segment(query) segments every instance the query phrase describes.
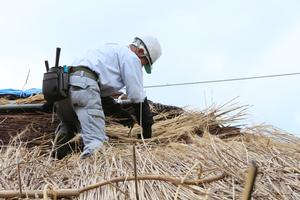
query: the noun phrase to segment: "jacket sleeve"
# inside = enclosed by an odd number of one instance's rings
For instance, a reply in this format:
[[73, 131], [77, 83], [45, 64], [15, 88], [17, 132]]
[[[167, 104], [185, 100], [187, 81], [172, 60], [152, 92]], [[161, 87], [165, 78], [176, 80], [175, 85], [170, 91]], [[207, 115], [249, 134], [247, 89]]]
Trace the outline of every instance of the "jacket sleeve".
[[122, 80], [125, 84], [127, 97], [134, 103], [138, 103], [143, 102], [146, 96], [143, 85], [143, 75], [141, 62], [137, 56], [134, 53], [127, 49], [123, 49], [122, 53], [119, 55], [120, 59], [120, 71]]

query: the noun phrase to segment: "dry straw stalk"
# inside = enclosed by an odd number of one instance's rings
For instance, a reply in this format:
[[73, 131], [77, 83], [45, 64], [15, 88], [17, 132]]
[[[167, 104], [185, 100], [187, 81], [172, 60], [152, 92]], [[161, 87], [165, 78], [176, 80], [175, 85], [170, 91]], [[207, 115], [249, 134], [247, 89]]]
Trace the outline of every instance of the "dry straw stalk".
[[[258, 167], [258, 173], [252, 195], [254, 199], [300, 199], [300, 139], [281, 130], [268, 126], [249, 127], [245, 126], [237, 126], [245, 116], [243, 107], [239, 107], [234, 104], [217, 107], [213, 106], [202, 112], [193, 112], [187, 111], [171, 118], [167, 112], [155, 116], [154, 136], [151, 140], [140, 141], [134, 138], [136, 134], [140, 133], [140, 128], [136, 126], [132, 131], [133, 138], [128, 138], [128, 129], [111, 123], [107, 128], [107, 132], [111, 139], [99, 153], [86, 160], [79, 160], [79, 154], [75, 153], [61, 160], [54, 160], [49, 157], [52, 148], [48, 144], [35, 142], [35, 146], [29, 148], [16, 137], [10, 145], [2, 146], [0, 153], [0, 195], [19, 195], [24, 198], [34, 199], [33, 194], [38, 193], [36, 198], [40, 198], [42, 194], [53, 198], [59, 198], [62, 192], [72, 195], [74, 199], [135, 199], [134, 170], [132, 159], [132, 144], [136, 142], [136, 156], [139, 199], [146, 199], [241, 199], [248, 167], [251, 161], [255, 160]], [[20, 195], [18, 178], [17, 161], [20, 165], [20, 177], [22, 188], [22, 194]]]

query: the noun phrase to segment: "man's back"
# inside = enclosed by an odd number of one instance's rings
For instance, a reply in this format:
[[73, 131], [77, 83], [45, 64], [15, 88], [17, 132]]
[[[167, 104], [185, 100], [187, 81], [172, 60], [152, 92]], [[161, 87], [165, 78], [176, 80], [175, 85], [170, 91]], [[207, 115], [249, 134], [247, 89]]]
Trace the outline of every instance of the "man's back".
[[126, 86], [126, 91], [128, 98], [135, 102], [141, 102], [145, 98], [145, 94], [143, 88], [143, 76], [141, 63], [139, 59], [128, 47], [116, 44], [106, 44], [95, 50], [91, 50], [86, 53], [83, 57], [75, 60], [72, 65], [76, 66], [80, 65], [87, 66], [98, 74], [100, 78], [101, 88], [101, 95], [105, 97], [110, 95]]

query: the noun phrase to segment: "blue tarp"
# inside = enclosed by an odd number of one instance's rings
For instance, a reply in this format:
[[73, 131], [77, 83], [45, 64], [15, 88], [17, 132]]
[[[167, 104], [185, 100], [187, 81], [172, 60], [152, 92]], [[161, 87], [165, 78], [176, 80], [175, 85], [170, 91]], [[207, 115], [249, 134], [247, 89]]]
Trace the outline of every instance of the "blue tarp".
[[2, 96], [11, 95], [16, 97], [23, 98], [31, 96], [35, 94], [43, 93], [41, 89], [34, 88], [30, 88], [32, 89], [23, 90], [9, 89], [0, 89], [0, 96]]

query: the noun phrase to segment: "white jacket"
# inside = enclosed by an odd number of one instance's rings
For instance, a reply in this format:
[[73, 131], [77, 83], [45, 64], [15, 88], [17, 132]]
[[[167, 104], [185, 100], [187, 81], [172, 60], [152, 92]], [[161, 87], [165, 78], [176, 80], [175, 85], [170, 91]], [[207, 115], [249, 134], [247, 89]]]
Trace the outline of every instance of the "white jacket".
[[126, 87], [126, 93], [129, 99], [134, 103], [143, 102], [146, 96], [143, 86], [143, 77], [142, 66], [140, 60], [135, 53], [130, 50], [129, 47], [116, 44], [107, 44], [95, 50], [91, 50], [86, 53], [84, 57], [76, 59], [72, 64], [74, 66], [82, 65], [88, 67], [99, 75], [100, 79], [101, 95], [102, 97], [109, 96], [123, 88]]

